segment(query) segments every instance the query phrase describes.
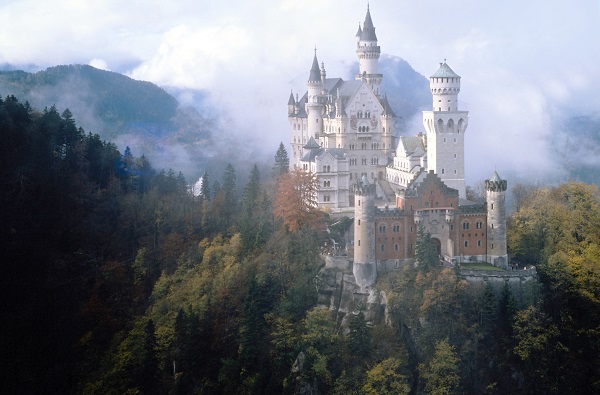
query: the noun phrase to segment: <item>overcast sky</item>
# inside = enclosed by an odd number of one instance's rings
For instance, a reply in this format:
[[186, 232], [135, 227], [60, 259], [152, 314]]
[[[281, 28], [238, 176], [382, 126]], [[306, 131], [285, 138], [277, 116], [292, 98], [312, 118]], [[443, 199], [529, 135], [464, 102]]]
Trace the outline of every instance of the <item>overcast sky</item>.
[[[328, 77], [349, 77], [349, 68], [356, 60], [354, 35], [366, 12], [367, 0], [239, 0], [217, 1], [179, 0], [98, 0], [0, 0], [0, 64], [12, 64], [32, 70], [60, 64], [88, 64], [166, 86], [210, 90], [213, 105], [231, 113], [234, 129], [243, 130], [249, 140], [260, 140], [275, 153], [279, 140], [288, 141], [287, 102], [290, 90], [304, 92], [315, 46], [320, 61], [325, 61]], [[444, 59], [462, 78], [459, 108], [471, 112], [467, 136], [467, 182], [473, 182], [490, 176], [495, 167], [499, 172], [525, 168], [544, 173], [552, 167], [551, 145], [564, 144], [564, 135], [551, 140], [563, 115], [574, 111], [583, 114], [598, 112], [600, 105], [600, 0], [516, 0], [492, 1], [474, 0], [372, 0], [369, 5], [382, 53], [403, 57], [420, 73], [426, 76], [433, 74]], [[420, 132], [420, 120], [415, 120], [409, 134]]]

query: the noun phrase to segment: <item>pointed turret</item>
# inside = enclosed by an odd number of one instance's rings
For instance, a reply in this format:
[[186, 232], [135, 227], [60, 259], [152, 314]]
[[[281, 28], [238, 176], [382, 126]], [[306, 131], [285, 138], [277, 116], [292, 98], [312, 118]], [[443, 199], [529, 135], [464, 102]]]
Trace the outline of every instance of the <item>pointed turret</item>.
[[321, 82], [321, 77], [320, 72], [319, 65], [316, 53], [316, 49], [315, 48], [315, 52], [308, 80], [308, 82]]
[[384, 76], [378, 72], [378, 60], [381, 52], [380, 48], [377, 44], [377, 38], [371, 16], [369, 7], [368, 6], [366, 17], [361, 29], [359, 24], [359, 30], [356, 35], [358, 39], [356, 52], [358, 56], [360, 69], [356, 79], [364, 81], [369, 84], [376, 95], [379, 95], [379, 88]]
[[293, 115], [295, 112], [296, 102], [294, 98], [293, 92], [291, 92], [290, 95], [288, 102], [288, 115]]
[[360, 39], [362, 35], [362, 31], [360, 23], [359, 22], [358, 30], [355, 37], [358, 39], [356, 40], [360, 40]]
[[377, 41], [377, 37], [375, 33], [375, 27], [374, 27], [370, 13], [370, 9], [368, 5], [366, 16], [361, 34], [361, 40], [366, 41]]

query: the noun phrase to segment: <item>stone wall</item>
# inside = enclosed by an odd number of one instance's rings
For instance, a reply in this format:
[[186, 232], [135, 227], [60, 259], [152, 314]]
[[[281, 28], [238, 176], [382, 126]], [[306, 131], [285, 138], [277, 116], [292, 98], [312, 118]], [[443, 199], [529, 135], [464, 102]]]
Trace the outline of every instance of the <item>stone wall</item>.
[[501, 294], [504, 283], [508, 284], [513, 295], [521, 305], [525, 305], [534, 301], [539, 292], [539, 285], [537, 272], [534, 266], [525, 270], [494, 271], [490, 270], [459, 269], [459, 277], [472, 284], [479, 284], [484, 285], [489, 282], [498, 298]]

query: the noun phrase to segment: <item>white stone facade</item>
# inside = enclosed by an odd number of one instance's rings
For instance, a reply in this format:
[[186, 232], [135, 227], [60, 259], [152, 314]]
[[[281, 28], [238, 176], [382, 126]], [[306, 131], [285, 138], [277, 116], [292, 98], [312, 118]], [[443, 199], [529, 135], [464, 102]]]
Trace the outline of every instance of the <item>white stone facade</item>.
[[307, 84], [307, 92], [300, 98], [291, 94], [288, 103], [288, 117], [291, 132], [290, 139], [291, 151], [290, 166], [315, 171], [320, 187], [317, 198], [319, 206], [331, 208], [343, 208], [351, 205], [350, 199], [349, 186], [365, 175], [371, 182], [386, 178], [386, 168], [396, 149], [395, 132], [396, 117], [389, 105], [387, 98], [379, 95], [379, 88], [383, 77], [378, 70], [378, 61], [380, 52], [369, 10], [362, 27], [357, 34], [357, 53], [361, 70], [354, 81], [345, 81], [340, 78], [327, 78], [324, 63], [320, 66], [315, 53]]

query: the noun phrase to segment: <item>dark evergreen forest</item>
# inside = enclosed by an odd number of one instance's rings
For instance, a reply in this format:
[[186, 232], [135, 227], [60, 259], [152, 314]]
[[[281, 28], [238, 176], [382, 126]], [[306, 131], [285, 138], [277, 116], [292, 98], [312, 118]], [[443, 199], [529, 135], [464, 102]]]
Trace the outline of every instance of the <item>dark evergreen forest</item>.
[[[537, 266], [540, 282], [523, 297], [517, 298], [506, 285], [499, 293], [486, 284], [467, 284], [452, 270], [433, 265], [407, 266], [402, 270], [382, 276], [378, 285], [388, 293], [390, 324], [370, 325], [361, 312], [349, 318], [347, 329], [326, 309], [317, 307], [318, 272], [323, 265], [319, 255], [330, 219], [307, 200], [316, 180], [300, 172], [287, 172], [287, 154], [283, 145], [274, 150], [273, 172], [261, 175], [256, 165], [246, 181], [237, 179], [235, 163], [226, 166], [220, 179], [204, 173], [201, 193], [190, 190], [182, 174], [172, 169], [153, 169], [151, 159], [117, 147], [78, 127], [70, 111], [52, 107], [39, 111], [11, 96], [0, 99], [0, 224], [2, 275], [0, 279], [2, 363], [0, 385], [4, 393], [165, 394], [229, 394], [320, 393], [343, 394], [499, 394], [600, 393], [600, 194], [595, 186], [576, 182], [547, 188], [520, 185], [512, 188], [517, 207], [508, 224], [510, 252], [520, 263]], [[431, 255], [431, 240], [423, 234], [416, 249], [422, 263]]]

